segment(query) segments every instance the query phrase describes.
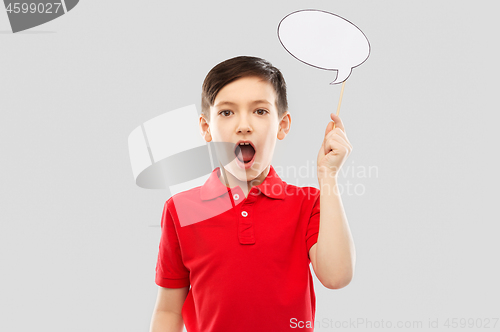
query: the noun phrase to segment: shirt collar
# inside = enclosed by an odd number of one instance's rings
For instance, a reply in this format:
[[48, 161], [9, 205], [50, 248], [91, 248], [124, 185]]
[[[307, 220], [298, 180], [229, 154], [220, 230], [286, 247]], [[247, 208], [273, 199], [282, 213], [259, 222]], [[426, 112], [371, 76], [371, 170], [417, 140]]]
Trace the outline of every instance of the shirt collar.
[[[263, 194], [271, 198], [280, 199], [284, 199], [285, 195], [284, 188], [284, 183], [278, 175], [274, 169], [271, 164], [268, 174], [263, 182], [259, 185], [254, 187], [259, 189]], [[229, 188], [222, 184], [218, 177], [219, 177], [220, 173], [220, 167], [216, 167], [212, 172], [210, 176], [202, 186], [201, 185], [200, 196], [202, 200], [209, 200], [220, 196], [228, 192]]]

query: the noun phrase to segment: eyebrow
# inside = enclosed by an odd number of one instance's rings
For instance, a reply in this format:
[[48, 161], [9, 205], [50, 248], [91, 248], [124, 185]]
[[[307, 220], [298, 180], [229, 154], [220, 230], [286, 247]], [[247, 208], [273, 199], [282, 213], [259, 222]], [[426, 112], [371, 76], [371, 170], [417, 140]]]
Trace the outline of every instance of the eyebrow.
[[[229, 105], [236, 106], [236, 104], [232, 102], [228, 101], [222, 101], [215, 105], [213, 106], [219, 107], [225, 105]], [[256, 104], [264, 103], [269, 105], [273, 105], [266, 100], [257, 100], [250, 103], [251, 105]]]

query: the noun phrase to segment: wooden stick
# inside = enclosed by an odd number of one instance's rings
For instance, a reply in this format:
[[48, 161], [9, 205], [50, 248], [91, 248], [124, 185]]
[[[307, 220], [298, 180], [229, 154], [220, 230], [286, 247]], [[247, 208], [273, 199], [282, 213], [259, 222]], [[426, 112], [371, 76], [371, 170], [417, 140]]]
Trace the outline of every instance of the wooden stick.
[[[342, 84], [340, 96], [338, 106], [336, 115], [338, 116], [340, 111], [341, 104], [344, 90], [345, 84], [346, 81], [345, 80]], [[335, 124], [334, 122], [334, 127], [332, 128], [335, 128]]]

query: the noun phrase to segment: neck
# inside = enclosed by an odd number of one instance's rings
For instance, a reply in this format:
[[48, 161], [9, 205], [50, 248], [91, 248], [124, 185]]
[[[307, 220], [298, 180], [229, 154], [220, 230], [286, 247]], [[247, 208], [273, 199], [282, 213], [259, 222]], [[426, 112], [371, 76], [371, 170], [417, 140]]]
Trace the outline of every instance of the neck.
[[265, 179], [269, 173], [270, 169], [270, 165], [265, 168], [264, 171], [255, 178], [248, 181], [242, 181], [229, 172], [224, 169], [221, 164], [220, 169], [219, 179], [226, 187], [233, 188], [239, 186], [247, 197], [249, 192], [253, 186], [257, 186], [261, 184]]

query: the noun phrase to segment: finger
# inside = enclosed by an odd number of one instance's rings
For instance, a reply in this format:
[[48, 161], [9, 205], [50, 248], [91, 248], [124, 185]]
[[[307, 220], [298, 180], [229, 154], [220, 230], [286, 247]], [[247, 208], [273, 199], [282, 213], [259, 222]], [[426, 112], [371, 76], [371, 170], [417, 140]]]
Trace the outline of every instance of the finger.
[[330, 140], [335, 141], [341, 144], [346, 147], [350, 150], [352, 150], [352, 145], [341, 137], [342, 136], [337, 135], [333, 135], [330, 139]]
[[352, 145], [351, 145], [340, 136], [338, 135], [333, 135], [327, 139], [324, 144], [325, 150], [325, 154], [329, 152], [330, 151], [329, 148], [330, 148], [334, 145], [339, 144], [346, 148], [350, 151], [352, 151]]
[[335, 128], [339, 128], [345, 132], [345, 129], [342, 120], [341, 121], [340, 117], [333, 113], [330, 114], [332, 119], [335, 123]]
[[327, 134], [332, 130], [334, 126], [333, 127], [334, 122], [332, 121], [330, 121], [327, 125], [325, 132], [325, 138]]
[[336, 140], [330, 140], [325, 143], [325, 155], [331, 152], [335, 155], [336, 155], [342, 152], [342, 153], [349, 154], [351, 150], [350, 147]]
[[339, 128], [340, 129], [334, 128], [332, 131], [336, 132], [334, 133], [336, 134], [343, 138], [343, 139], [351, 145], [351, 144], [345, 132]]
[[352, 145], [341, 136], [337, 134], [337, 132], [342, 130], [338, 129], [338, 130], [334, 129], [326, 136], [324, 140], [322, 145], [324, 148], [324, 153], [327, 154], [330, 150], [333, 143], [334, 142], [338, 142], [351, 151], [352, 149]]
[[331, 131], [325, 136], [324, 141], [326, 141], [332, 138], [337, 136], [341, 138], [342, 138], [342, 142], [346, 142], [344, 143], [349, 146], [352, 150], [352, 145], [349, 141], [345, 135], [345, 133], [340, 129], [339, 129], [336, 128]]
[[346, 146], [334, 140], [331, 140], [325, 143], [325, 155], [332, 153], [335, 155], [337, 155], [341, 153], [344, 154], [348, 154], [350, 153], [350, 149]]

